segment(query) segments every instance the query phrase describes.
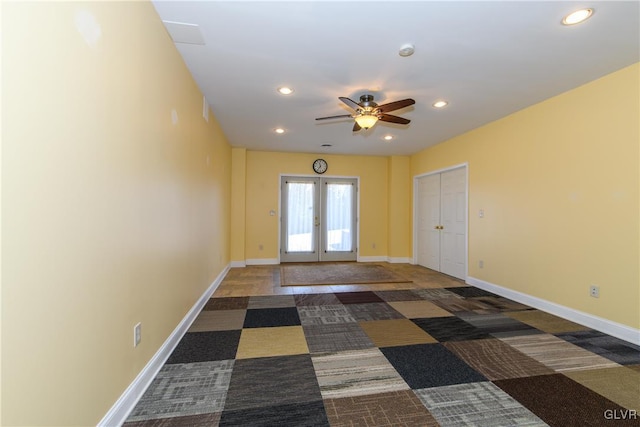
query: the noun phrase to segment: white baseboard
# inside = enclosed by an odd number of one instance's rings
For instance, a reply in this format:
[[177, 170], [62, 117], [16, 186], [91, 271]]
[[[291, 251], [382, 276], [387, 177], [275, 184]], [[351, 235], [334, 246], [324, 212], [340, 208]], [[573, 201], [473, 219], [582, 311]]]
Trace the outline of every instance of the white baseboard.
[[636, 345], [640, 345], [640, 330], [609, 320], [574, 309], [536, 297], [513, 290], [472, 277], [467, 277], [466, 283], [482, 289], [552, 314], [599, 331], [618, 338]]
[[247, 264], [245, 265], [269, 265], [280, 264], [279, 259], [275, 258], [270, 259], [268, 258], [262, 258], [260, 259], [246, 259], [245, 263]]
[[358, 262], [386, 262], [388, 261], [388, 257], [384, 256], [358, 256], [357, 261]]
[[247, 265], [245, 261], [231, 261], [230, 266], [232, 268], [237, 268], [246, 267], [246, 265]]
[[158, 373], [168, 358], [191, 325], [206, 303], [222, 281], [231, 266], [227, 265], [189, 311], [156, 353], [128, 387], [103, 418], [98, 424], [98, 426], [121, 426]]
[[388, 257], [387, 260], [390, 263], [404, 263], [408, 264], [411, 263], [412, 259], [408, 257]]

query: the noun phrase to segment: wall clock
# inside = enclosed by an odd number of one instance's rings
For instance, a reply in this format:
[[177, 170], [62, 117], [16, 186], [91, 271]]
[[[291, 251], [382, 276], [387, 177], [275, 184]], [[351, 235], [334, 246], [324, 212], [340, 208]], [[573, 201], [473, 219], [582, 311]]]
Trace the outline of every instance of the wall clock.
[[322, 174], [326, 172], [328, 168], [328, 166], [327, 162], [323, 159], [316, 159], [313, 163], [313, 170], [318, 174]]

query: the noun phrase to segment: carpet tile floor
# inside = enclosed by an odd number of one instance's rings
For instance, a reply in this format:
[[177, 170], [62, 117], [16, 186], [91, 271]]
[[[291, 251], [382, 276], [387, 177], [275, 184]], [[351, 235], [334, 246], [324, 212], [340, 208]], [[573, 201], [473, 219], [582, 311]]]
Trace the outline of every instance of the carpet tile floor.
[[214, 426], [549, 426], [588, 426], [629, 425], [640, 426], [640, 347], [471, 286], [419, 266], [388, 264], [388, 268], [414, 282], [404, 283], [280, 287], [280, 266], [260, 266], [232, 269], [200, 313], [127, 419], [125, 427]]

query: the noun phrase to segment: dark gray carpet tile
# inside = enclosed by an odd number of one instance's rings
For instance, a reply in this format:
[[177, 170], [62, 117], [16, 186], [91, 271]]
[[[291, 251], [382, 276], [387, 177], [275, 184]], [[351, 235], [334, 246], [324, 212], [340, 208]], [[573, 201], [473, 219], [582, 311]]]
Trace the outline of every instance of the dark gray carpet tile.
[[448, 317], [410, 319], [417, 325], [437, 340], [441, 342], [452, 341], [464, 341], [476, 339], [481, 339], [492, 338], [488, 333], [459, 318], [454, 316]]
[[302, 325], [322, 324], [352, 323], [357, 321], [350, 313], [346, 306], [341, 304], [336, 305], [303, 306], [297, 307]]
[[474, 382], [488, 381], [487, 379], [443, 346], [439, 344], [421, 344], [405, 346], [387, 347], [380, 349], [388, 360], [412, 389], [416, 389]]
[[295, 307], [296, 303], [293, 295], [268, 295], [266, 296], [251, 296], [248, 305], [247, 309], [279, 308], [288, 307]]
[[233, 359], [235, 358], [241, 333], [241, 330], [230, 330], [228, 331], [196, 332], [185, 334], [175, 349], [166, 362], [168, 364], [175, 364], [201, 362], [208, 361]]
[[236, 360], [226, 398], [225, 411], [238, 411], [290, 404], [299, 404], [320, 401], [322, 397], [310, 355], [296, 355], [292, 356], [271, 357]]
[[341, 304], [335, 294], [331, 293], [324, 293], [320, 294], [298, 294], [294, 295], [296, 306], [307, 306], [330, 305], [337, 305]]
[[374, 293], [385, 301], [388, 302], [406, 301], [410, 301], [423, 300], [424, 298], [417, 294], [412, 290], [386, 290], [384, 291], [375, 291]]
[[581, 331], [557, 334], [554, 335], [564, 340], [622, 365], [629, 365], [640, 364], [640, 346], [635, 345], [626, 341], [610, 336], [598, 331], [591, 330]]
[[384, 302], [381, 298], [371, 291], [365, 291], [361, 292], [345, 292], [335, 293], [336, 296], [341, 303], [346, 304], [352, 304], [375, 303], [379, 303]]
[[470, 286], [463, 286], [461, 287], [456, 287], [446, 288], [446, 290], [450, 291], [459, 295], [465, 298], [482, 297], [498, 297], [498, 295], [492, 293], [476, 287]]
[[367, 303], [363, 304], [353, 304], [345, 305], [351, 315], [358, 321], [388, 320], [395, 319], [401, 319], [405, 318], [403, 315], [386, 303]]
[[203, 310], [224, 310], [245, 309], [248, 307], [249, 297], [225, 297], [221, 298], [211, 298], [204, 306]]
[[224, 426], [279, 427], [328, 427], [329, 424], [322, 400], [319, 401], [280, 405], [240, 410], [225, 411], [222, 414], [219, 425]]
[[506, 333], [510, 336], [517, 335], [522, 335], [536, 333], [544, 333], [529, 325], [507, 316], [501, 313], [481, 314], [470, 312], [464, 312], [456, 314], [458, 317], [482, 331], [491, 334], [501, 334]]
[[374, 347], [373, 343], [361, 327], [356, 323], [341, 323], [339, 324], [315, 324], [302, 326], [310, 353], [315, 354], [329, 352], [334, 352], [350, 350], [359, 350]]
[[413, 292], [417, 295], [424, 299], [432, 301], [434, 300], [455, 298], [462, 299], [463, 297], [446, 289], [440, 288], [435, 288], [431, 289], [414, 289]]
[[127, 421], [139, 421], [191, 415], [211, 414], [222, 411], [234, 364], [233, 360], [168, 365], [164, 365], [158, 374], [135, 407]]
[[287, 307], [283, 308], [247, 309], [243, 328], [279, 327], [277, 326], [296, 326], [301, 324], [297, 308], [295, 307]]
[[125, 422], [122, 427], [207, 427], [218, 426], [220, 419], [220, 413], [210, 413], [212, 414], [207, 414], [188, 416], [179, 416], [175, 417], [149, 420], [130, 422]]

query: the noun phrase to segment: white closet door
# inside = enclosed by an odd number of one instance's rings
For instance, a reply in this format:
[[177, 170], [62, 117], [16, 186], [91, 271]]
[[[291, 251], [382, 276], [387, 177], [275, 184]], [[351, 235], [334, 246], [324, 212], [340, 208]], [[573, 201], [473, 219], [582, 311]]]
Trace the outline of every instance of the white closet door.
[[418, 179], [418, 202], [417, 200], [418, 211], [417, 220], [418, 232], [418, 264], [422, 265], [433, 270], [440, 271], [440, 230], [437, 228], [440, 224], [440, 174], [435, 174]]
[[464, 168], [441, 173], [441, 253], [440, 272], [459, 278], [464, 279], [466, 270], [465, 265], [466, 258], [465, 254], [466, 244], [466, 171]]
[[466, 243], [467, 217], [466, 166], [448, 171], [420, 177], [416, 181], [416, 245], [417, 257], [416, 262], [420, 265], [464, 280], [466, 276]]

